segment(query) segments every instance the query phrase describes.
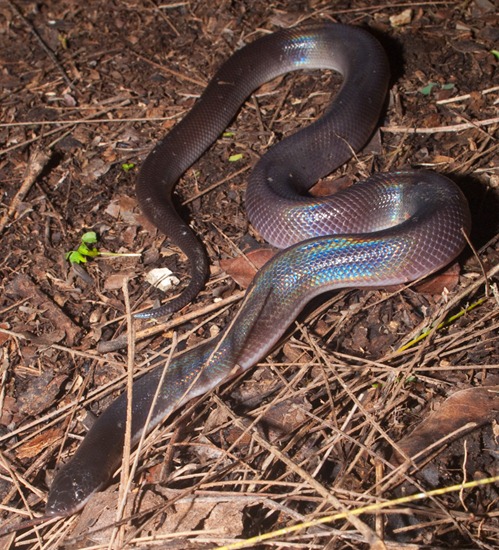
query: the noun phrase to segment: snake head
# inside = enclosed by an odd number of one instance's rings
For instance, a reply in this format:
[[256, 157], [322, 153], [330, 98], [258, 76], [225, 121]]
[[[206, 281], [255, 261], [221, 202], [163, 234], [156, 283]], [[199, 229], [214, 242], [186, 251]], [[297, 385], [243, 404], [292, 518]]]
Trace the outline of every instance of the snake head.
[[62, 467], [55, 477], [48, 496], [45, 513], [48, 517], [66, 517], [76, 513], [84, 507], [92, 495], [103, 487], [109, 480], [109, 475], [105, 473], [101, 463], [97, 460], [91, 464], [87, 461], [79, 466], [77, 456]]

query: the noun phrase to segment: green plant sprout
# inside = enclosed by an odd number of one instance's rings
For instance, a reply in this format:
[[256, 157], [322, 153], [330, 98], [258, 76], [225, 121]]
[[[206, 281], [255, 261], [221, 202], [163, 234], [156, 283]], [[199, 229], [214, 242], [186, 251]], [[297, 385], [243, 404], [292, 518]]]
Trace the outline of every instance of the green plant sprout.
[[79, 264], [86, 263], [88, 260], [99, 256], [104, 257], [136, 257], [141, 255], [137, 253], [121, 253], [101, 252], [95, 245], [98, 240], [97, 235], [94, 231], [90, 231], [83, 234], [81, 238], [81, 243], [77, 250], [66, 253], [65, 258], [72, 264]]
[[134, 164], [136, 163], [123, 163], [122, 166], [122, 168], [124, 172], [128, 172], [134, 169], [136, 165]]
[[442, 90], [450, 90], [454, 89], [455, 85], [453, 83], [441, 84], [434, 82], [430, 82], [424, 87], [419, 90], [419, 92], [423, 95], [430, 95], [431, 92], [434, 87], [438, 87]]

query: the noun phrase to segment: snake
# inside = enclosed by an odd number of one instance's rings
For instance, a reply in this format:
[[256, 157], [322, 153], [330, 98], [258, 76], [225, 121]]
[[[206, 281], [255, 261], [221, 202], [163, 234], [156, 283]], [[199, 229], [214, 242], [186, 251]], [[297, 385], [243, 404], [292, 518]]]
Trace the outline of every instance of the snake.
[[[250, 222], [267, 241], [281, 249], [254, 277], [234, 318], [218, 336], [175, 355], [164, 373], [164, 358], [151, 371], [134, 381], [132, 389], [131, 438], [132, 445], [190, 399], [202, 395], [256, 364], [274, 348], [307, 303], [316, 295], [341, 288], [376, 288], [411, 282], [439, 270], [455, 259], [465, 246], [471, 223], [467, 202], [457, 185], [445, 176], [430, 171], [409, 169], [374, 175], [331, 196], [313, 197], [308, 192], [312, 185], [348, 161], [371, 138], [383, 110], [390, 80], [389, 64], [383, 47], [371, 33], [359, 27], [327, 22], [310, 22], [262, 36], [237, 51], [223, 64], [187, 115], [152, 149], [141, 168], [136, 187], [138, 201], [145, 215], [183, 251], [191, 263], [191, 280], [180, 296], [144, 317], [162, 315], [181, 308], [195, 297], [206, 281], [208, 262], [203, 246], [177, 212], [171, 196], [176, 182], [225, 130], [248, 97], [264, 83], [276, 77], [299, 69], [325, 69], [341, 73], [343, 83], [320, 118], [272, 146], [257, 162], [249, 178], [245, 204]], [[109, 484], [122, 461], [127, 413], [127, 392], [121, 394], [97, 419], [70, 460], [58, 470], [48, 494], [46, 516], [68, 516], [82, 509], [94, 493]]]

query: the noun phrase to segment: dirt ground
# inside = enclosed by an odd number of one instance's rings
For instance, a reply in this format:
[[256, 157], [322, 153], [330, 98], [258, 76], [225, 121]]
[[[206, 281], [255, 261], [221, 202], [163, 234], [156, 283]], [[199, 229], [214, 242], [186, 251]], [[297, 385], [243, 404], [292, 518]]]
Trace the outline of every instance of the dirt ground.
[[[457, 181], [469, 201], [474, 222], [471, 238], [476, 254], [469, 247], [452, 267], [423, 286], [394, 291], [343, 291], [322, 298], [306, 310], [278, 349], [245, 375], [185, 407], [146, 441], [124, 510], [118, 515], [118, 482], [94, 496], [80, 515], [13, 531], [2, 538], [3, 548], [230, 548], [235, 541], [269, 533], [269, 540], [247, 542], [254, 548], [498, 548], [499, 538], [497, 475], [497, 387], [499, 383], [498, 231], [499, 139], [499, 25], [492, 0], [457, 2], [280, 1], [242, 0], [139, 2], [3, 0], [0, 4], [0, 219], [0, 470], [1, 526], [6, 529], [41, 515], [56, 466], [69, 459], [92, 420], [126, 387], [127, 329], [123, 281], [127, 279], [132, 310], [153, 304], [164, 296], [147, 285], [143, 275], [153, 267], [167, 265], [184, 282], [190, 273], [184, 257], [142, 217], [133, 192], [139, 166], [156, 141], [188, 112], [218, 66], [238, 48], [269, 31], [307, 20], [334, 21], [367, 27], [386, 47], [392, 70], [391, 95], [377, 135], [365, 150], [333, 176], [348, 184], [375, 172], [411, 166], [437, 170]], [[260, 239], [248, 223], [244, 209], [245, 180], [255, 160], [277, 140], [318, 117], [330, 100], [335, 74], [316, 72], [286, 76], [266, 85], [246, 103], [230, 130], [183, 177], [176, 190], [184, 213], [207, 248], [212, 268], [210, 281], [195, 303], [163, 322], [136, 321], [135, 368], [139, 374], [154, 354], [167, 352], [175, 331], [183, 349], [218, 333], [231, 320], [243, 295], [231, 260], [260, 245]], [[89, 230], [97, 231], [99, 250], [140, 256], [99, 258], [73, 270], [65, 257]], [[441, 493], [414, 502], [393, 502], [383, 510], [367, 511], [352, 519], [337, 518], [321, 525], [305, 524], [336, 513], [440, 488]], [[405, 350], [400, 349], [427, 328], [448, 322]], [[422, 460], [404, 461], [394, 448], [412, 457], [426, 450]], [[444, 489], [465, 482], [477, 482], [462, 491]], [[290, 533], [272, 532], [296, 525]]]

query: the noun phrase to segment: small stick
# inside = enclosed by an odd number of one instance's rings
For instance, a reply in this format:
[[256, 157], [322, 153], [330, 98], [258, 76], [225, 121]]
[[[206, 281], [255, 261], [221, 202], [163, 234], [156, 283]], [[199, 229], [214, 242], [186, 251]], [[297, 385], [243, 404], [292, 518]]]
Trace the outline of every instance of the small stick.
[[497, 124], [499, 123], [499, 117], [495, 117], [493, 118], [454, 125], [425, 128], [421, 127], [417, 128], [404, 126], [385, 126], [381, 127], [382, 132], [393, 133], [422, 134], [432, 134], [438, 132], [457, 132], [469, 129]]
[[[463, 94], [465, 95], [456, 96], [449, 98], [435, 101], [437, 105], [443, 105], [463, 101], [472, 97], [472, 94]], [[499, 85], [494, 87], [489, 88], [476, 92], [482, 95], [486, 95], [493, 92], [499, 91]]]
[[51, 157], [50, 153], [40, 150], [35, 150], [30, 156], [24, 180], [22, 183], [20, 188], [14, 197], [7, 211], [2, 217], [0, 221], [0, 234], [5, 230], [10, 218], [12, 218], [19, 206], [47, 164]]

